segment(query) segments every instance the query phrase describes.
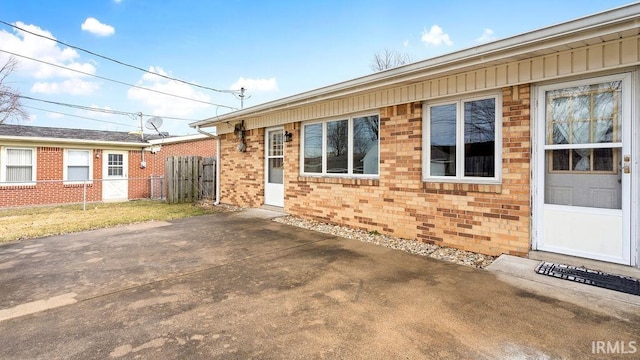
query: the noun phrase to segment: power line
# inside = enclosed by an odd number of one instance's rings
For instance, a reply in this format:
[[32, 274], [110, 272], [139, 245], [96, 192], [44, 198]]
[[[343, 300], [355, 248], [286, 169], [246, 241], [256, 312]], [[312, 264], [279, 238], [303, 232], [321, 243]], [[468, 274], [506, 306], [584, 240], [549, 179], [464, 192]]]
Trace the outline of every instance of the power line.
[[32, 109], [37, 110], [68, 116], [99, 122], [118, 125], [130, 127], [135, 128], [139, 128], [138, 126], [122, 123], [104, 120], [101, 120], [83, 116], [65, 113], [36, 107], [24, 105], [24, 107]]
[[236, 94], [240, 92], [240, 90], [222, 90], [213, 88], [191, 83], [183, 80], [171, 77], [161, 74], [152, 72], [137, 66], [125, 63], [121, 61], [102, 55], [96, 53], [83, 48], [68, 44], [53, 38], [38, 34], [22, 28], [10, 23], [0, 20], [0, 23], [30, 34], [36, 36], [55, 42], [60, 44], [98, 57], [106, 60], [114, 62], [120, 65], [126, 66], [143, 72], [161, 77], [167, 79], [187, 84], [189, 85], [216, 92]]
[[[27, 59], [55, 67], [89, 76], [123, 85], [129, 86], [140, 89], [161, 94], [175, 97], [183, 99], [206, 104], [221, 107], [227, 108], [233, 110], [237, 110], [237, 108], [205, 101], [168, 93], [161, 91], [123, 82], [116, 80], [93, 74], [79, 70], [37, 59], [23, 55], [0, 49], [0, 53], [1, 52]], [[244, 92], [242, 90], [242, 95]]]
[[[40, 99], [22, 95], [18, 95], [19, 98], [29, 100], [47, 103], [50, 104], [68, 107], [89, 111], [105, 113], [116, 115], [121, 115], [137, 117], [138, 116], [146, 116], [150, 117], [155, 115], [140, 113], [142, 112], [130, 112], [99, 108], [92, 107], [81, 105], [60, 102], [48, 100]], [[161, 116], [162, 118], [167, 119], [185, 121], [193, 122], [198, 120], [192, 119], [181, 118], [177, 117]]]

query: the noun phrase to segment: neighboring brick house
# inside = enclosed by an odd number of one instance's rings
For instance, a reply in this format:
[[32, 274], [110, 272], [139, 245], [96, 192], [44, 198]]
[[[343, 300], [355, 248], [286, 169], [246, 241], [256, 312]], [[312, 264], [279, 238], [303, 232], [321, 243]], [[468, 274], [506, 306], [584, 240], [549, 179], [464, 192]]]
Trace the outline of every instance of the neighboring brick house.
[[120, 201], [151, 197], [152, 186], [161, 187], [163, 182], [157, 180], [153, 185], [151, 180], [164, 177], [164, 158], [171, 156], [215, 156], [216, 140], [203, 135], [196, 135], [162, 138], [156, 135], [146, 135], [144, 140], [137, 134], [120, 132], [0, 124], [0, 208], [35, 205], [74, 203], [82, 202], [85, 197], [87, 202]]
[[276, 205], [293, 215], [492, 255], [507, 254], [526, 256], [531, 249], [548, 251], [637, 266], [639, 245], [640, 133], [638, 94], [640, 55], [640, 4], [633, 4], [572, 21], [358, 78], [190, 124], [217, 134], [221, 140], [220, 202], [246, 206]]

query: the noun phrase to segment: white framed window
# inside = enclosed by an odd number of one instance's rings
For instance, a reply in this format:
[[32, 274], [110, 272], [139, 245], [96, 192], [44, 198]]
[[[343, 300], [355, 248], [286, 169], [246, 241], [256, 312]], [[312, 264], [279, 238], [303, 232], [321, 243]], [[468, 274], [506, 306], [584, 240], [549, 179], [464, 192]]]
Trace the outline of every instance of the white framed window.
[[322, 121], [303, 124], [301, 135], [301, 174], [313, 176], [342, 176], [370, 178], [377, 178], [379, 174], [379, 115], [362, 115]]
[[83, 149], [65, 149], [63, 163], [64, 164], [63, 173], [64, 182], [68, 183], [92, 181], [92, 151]]
[[36, 148], [8, 147], [3, 147], [0, 156], [0, 182], [12, 184], [31, 184], [36, 182]]
[[501, 137], [501, 110], [502, 104], [500, 95], [489, 95], [470, 98], [459, 98], [437, 103], [424, 103], [423, 108], [423, 177], [424, 181], [452, 182], [493, 183], [498, 183], [501, 179], [501, 154], [502, 150]]

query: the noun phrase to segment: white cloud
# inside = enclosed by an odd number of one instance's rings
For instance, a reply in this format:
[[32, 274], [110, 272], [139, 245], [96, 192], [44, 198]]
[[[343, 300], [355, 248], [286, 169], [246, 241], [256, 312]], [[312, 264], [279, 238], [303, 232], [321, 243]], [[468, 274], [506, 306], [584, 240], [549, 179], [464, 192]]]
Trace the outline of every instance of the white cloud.
[[[187, 117], [195, 113], [200, 110], [209, 109], [211, 105], [149, 91], [138, 88], [129, 88], [127, 95], [128, 99], [137, 101], [142, 105], [150, 109], [154, 115], [163, 116]], [[138, 86], [205, 102], [211, 102], [211, 98], [208, 94], [199, 91], [185, 83], [167, 79], [151, 74], [145, 73], [137, 83]], [[154, 73], [166, 75], [169, 73], [160, 67], [152, 66], [148, 70]]]
[[253, 79], [241, 77], [235, 83], [230, 86], [230, 89], [235, 90], [239, 90], [240, 88], [244, 88], [248, 90], [254, 92], [258, 91], [262, 92], [277, 91], [277, 82], [275, 77], [267, 79]]
[[409, 40], [404, 40], [403, 43], [403, 47], [408, 47], [409, 45]]
[[[143, 75], [142, 80], [143, 81], [153, 82], [155, 83], [168, 80], [167, 79], [163, 77], [169, 76], [169, 75], [164, 69], [158, 66], [154, 67], [155, 66], [150, 66], [148, 72]], [[154, 75], [158, 74], [163, 76]]]
[[480, 43], [489, 42], [494, 40], [497, 38], [494, 36], [494, 32], [492, 29], [486, 28], [485, 30], [484, 28], [483, 34], [479, 37], [475, 39], [475, 41]]
[[109, 36], [115, 34], [115, 27], [102, 23], [93, 17], [88, 17], [81, 26], [82, 31], [86, 31], [98, 36]]
[[65, 118], [64, 117], [64, 115], [60, 113], [47, 112], [46, 114], [48, 118], [55, 119]]
[[453, 42], [450, 39], [449, 35], [443, 31], [441, 27], [437, 25], [433, 25], [428, 32], [425, 28], [422, 34], [421, 40], [428, 46], [432, 45], [434, 46], [438, 46], [442, 44], [449, 46], [453, 46]]
[[122, 2], [124, 0], [114, 0], [114, 2], [118, 4]]
[[31, 88], [31, 92], [35, 93], [52, 94], [88, 95], [93, 93], [101, 87], [98, 83], [87, 81], [77, 78], [71, 78], [73, 79], [68, 79], [61, 82], [35, 82]]
[[[75, 69], [91, 74], [95, 74], [95, 66], [88, 62], [78, 62], [79, 55], [75, 50], [68, 47], [61, 47], [56, 42], [19, 30], [15, 29], [12, 34], [4, 30], [0, 30], [0, 43], [4, 50], [24, 56]], [[21, 75], [38, 79], [47, 79], [59, 77], [68, 78], [76, 78], [86, 76], [71, 71], [45, 64], [18, 57], [17, 58], [19, 62], [17, 71], [16, 73]], [[33, 33], [55, 39], [51, 33], [34, 25], [28, 25], [17, 21], [14, 25]], [[5, 54], [0, 54], [1, 58]]]

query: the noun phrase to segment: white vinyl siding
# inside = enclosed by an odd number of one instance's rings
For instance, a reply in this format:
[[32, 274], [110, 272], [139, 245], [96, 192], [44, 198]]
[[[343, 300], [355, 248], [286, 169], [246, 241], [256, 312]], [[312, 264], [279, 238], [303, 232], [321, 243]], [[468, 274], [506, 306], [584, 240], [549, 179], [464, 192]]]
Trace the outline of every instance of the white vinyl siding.
[[0, 161], [0, 182], [4, 183], [19, 184], [28, 184], [36, 182], [36, 150], [33, 148], [27, 148], [7, 147], [2, 149], [2, 154]]

